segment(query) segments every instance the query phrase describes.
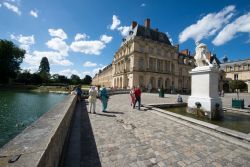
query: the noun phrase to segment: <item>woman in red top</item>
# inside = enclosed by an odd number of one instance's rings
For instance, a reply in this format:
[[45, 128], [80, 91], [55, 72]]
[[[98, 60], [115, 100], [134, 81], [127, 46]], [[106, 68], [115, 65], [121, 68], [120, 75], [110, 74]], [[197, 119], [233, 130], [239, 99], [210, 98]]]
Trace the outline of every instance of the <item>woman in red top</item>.
[[138, 108], [140, 111], [141, 101], [141, 91], [139, 85], [135, 90], [134, 92], [136, 100], [133, 107], [134, 109], [136, 104], [138, 101]]

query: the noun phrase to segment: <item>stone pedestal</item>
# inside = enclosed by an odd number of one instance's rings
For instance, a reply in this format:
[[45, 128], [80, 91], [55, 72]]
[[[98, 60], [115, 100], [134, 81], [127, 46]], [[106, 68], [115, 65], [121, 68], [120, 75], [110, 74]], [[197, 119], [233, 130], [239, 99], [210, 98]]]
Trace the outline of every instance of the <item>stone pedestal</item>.
[[215, 118], [222, 117], [223, 115], [222, 107], [222, 103], [218, 93], [219, 72], [219, 71], [216, 67], [204, 66], [200, 66], [202, 67], [197, 67], [190, 72], [191, 76], [191, 95], [188, 99], [188, 107], [187, 112], [191, 113], [196, 111], [197, 112], [197, 103], [201, 103], [201, 107], [198, 110], [204, 112], [204, 114], [210, 118]]

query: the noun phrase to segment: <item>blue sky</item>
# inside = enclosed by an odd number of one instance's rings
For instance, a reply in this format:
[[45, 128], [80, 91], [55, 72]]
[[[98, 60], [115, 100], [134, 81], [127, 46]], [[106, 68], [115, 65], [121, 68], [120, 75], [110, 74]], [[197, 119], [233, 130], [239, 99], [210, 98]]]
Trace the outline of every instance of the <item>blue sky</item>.
[[220, 59], [225, 55], [231, 60], [250, 58], [250, 2], [246, 0], [229, 1], [231, 0], [205, 0], [201, 1], [195, 0], [107, 0], [17, 0], [0, 0], [0, 38], [11, 40], [17, 45], [27, 50], [25, 58], [21, 66], [22, 69], [28, 69], [32, 72], [36, 72], [42, 57], [47, 56], [49, 60], [52, 74], [57, 73], [69, 76], [72, 74], [77, 74], [82, 78], [87, 74], [93, 76], [98, 70], [111, 63], [114, 55], [121, 43], [121, 40], [128, 31], [133, 20], [143, 25], [146, 18], [151, 18], [151, 28], [158, 28], [159, 31], [167, 33], [173, 44], [180, 44], [180, 50], [189, 49], [194, 54], [195, 41], [200, 40], [208, 46], [209, 50], [215, 52]]

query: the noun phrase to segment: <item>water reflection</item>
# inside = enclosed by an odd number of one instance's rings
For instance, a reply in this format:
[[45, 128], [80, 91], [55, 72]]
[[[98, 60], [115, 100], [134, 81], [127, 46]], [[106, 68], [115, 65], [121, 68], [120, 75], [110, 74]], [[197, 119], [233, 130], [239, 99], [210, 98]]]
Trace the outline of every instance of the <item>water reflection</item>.
[[186, 107], [177, 107], [173, 108], [169, 108], [165, 109], [165, 110], [172, 112], [189, 117], [194, 118], [199, 120], [217, 125], [223, 127], [241, 132], [246, 133], [250, 133], [250, 116], [248, 115], [239, 114], [235, 113], [225, 112], [222, 120], [211, 120], [205, 117], [199, 117], [193, 114], [187, 113], [186, 111]]
[[0, 147], [7, 143], [10, 139], [14, 137], [29, 125], [52, 107], [62, 100], [67, 96], [63, 94], [41, 93], [26, 92], [6, 91], [0, 91]]

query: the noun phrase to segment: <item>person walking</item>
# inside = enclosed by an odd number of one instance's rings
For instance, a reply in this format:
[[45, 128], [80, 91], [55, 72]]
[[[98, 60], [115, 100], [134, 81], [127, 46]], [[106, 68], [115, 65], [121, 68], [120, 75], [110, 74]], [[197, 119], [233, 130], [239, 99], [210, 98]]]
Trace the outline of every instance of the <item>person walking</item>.
[[134, 85], [130, 91], [131, 102], [131, 106], [134, 106], [136, 98], [135, 97], [134, 90], [135, 92], [135, 87]]
[[138, 101], [138, 110], [140, 110], [141, 104], [141, 90], [139, 85], [135, 90], [134, 92], [136, 100], [133, 107], [134, 109], [136, 104]]
[[103, 86], [100, 90], [99, 97], [100, 95], [100, 99], [102, 103], [102, 112], [106, 112], [108, 100], [108, 97], [106, 88]]
[[77, 86], [76, 91], [75, 89], [77, 96], [77, 101], [81, 101], [82, 90], [81, 89], [81, 85]]
[[89, 113], [90, 111], [90, 114], [93, 107], [93, 112], [95, 115], [96, 111], [95, 113], [96, 106], [96, 102], [98, 93], [95, 87], [96, 86], [91, 86], [90, 90], [89, 91], [89, 99], [88, 97], [89, 105]]

